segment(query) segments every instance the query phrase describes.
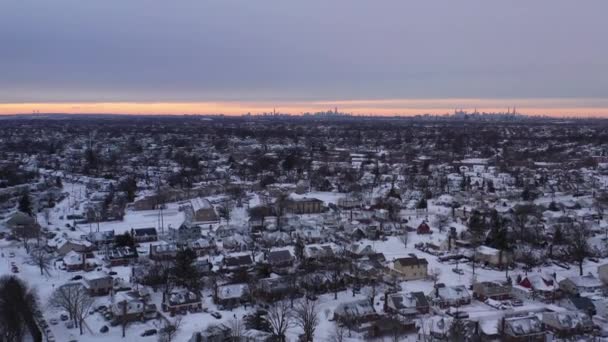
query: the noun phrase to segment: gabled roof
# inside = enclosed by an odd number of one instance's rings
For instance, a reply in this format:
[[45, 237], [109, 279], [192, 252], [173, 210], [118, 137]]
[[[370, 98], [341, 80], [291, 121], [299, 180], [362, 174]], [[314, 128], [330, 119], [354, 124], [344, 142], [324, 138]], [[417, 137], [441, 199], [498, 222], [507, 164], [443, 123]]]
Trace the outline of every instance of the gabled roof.
[[394, 263], [399, 265], [403, 267], [408, 267], [418, 265], [427, 265], [428, 263], [427, 259], [422, 258], [418, 258], [414, 256], [410, 257], [408, 257], [400, 258], [395, 260]]
[[269, 252], [267, 258], [269, 263], [275, 263], [288, 262], [292, 260], [293, 258], [292, 254], [291, 254], [290, 250], [284, 249], [286, 250], [278, 250]]

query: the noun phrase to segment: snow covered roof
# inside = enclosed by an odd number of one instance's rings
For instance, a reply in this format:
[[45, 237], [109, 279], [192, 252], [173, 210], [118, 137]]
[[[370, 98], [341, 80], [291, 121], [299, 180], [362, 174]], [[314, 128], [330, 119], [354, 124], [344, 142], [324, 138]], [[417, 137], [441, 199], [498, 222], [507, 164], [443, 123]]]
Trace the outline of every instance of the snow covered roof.
[[376, 313], [373, 307], [368, 299], [363, 299], [361, 300], [339, 304], [335, 310], [334, 313], [341, 316], [345, 316], [356, 317], [363, 316]]
[[514, 335], [518, 336], [522, 336], [532, 334], [539, 333], [543, 331], [542, 323], [538, 317], [531, 315], [532, 316], [521, 317], [517, 317], [505, 318], [505, 325]]
[[223, 299], [240, 298], [244, 296], [249, 290], [249, 286], [246, 284], [229, 284], [218, 287], [218, 298]]

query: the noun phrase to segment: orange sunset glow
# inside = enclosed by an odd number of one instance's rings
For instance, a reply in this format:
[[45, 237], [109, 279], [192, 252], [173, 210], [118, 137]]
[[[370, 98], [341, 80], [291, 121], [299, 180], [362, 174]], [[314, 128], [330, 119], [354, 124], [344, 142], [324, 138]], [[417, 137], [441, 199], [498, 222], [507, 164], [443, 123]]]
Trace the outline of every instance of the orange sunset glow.
[[489, 112], [502, 112], [515, 106], [518, 113], [533, 115], [564, 116], [586, 116], [591, 117], [608, 116], [608, 99], [589, 99], [406, 99], [360, 100], [312, 101], [237, 101], [165, 102], [72, 102], [50, 103], [0, 103], [0, 115], [30, 113], [81, 113], [85, 114], [104, 113], [139, 115], [168, 114], [174, 115], [187, 114], [218, 114], [233, 115], [270, 113], [275, 108], [277, 112], [297, 115], [302, 113], [324, 111], [338, 107], [341, 112], [363, 115], [404, 115], [453, 113], [454, 109], [475, 110]]

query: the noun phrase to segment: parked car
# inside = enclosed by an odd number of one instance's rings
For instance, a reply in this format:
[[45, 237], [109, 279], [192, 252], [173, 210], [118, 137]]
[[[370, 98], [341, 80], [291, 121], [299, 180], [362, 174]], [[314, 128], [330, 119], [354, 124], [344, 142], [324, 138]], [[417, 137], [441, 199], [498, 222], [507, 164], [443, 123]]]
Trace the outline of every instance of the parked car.
[[211, 312], [210, 315], [215, 318], [217, 319], [221, 319], [222, 317], [222, 315], [218, 312]]
[[101, 333], [107, 333], [109, 331], [109, 327], [105, 325], [101, 327], [100, 332]]
[[66, 321], [70, 318], [69, 317], [68, 315], [64, 313], [65, 314], [61, 314], [60, 316], [60, 320], [62, 321]]
[[144, 331], [140, 336], [144, 337], [147, 336], [152, 336], [156, 334], [157, 334], [157, 330], [155, 329], [151, 329]]
[[81, 280], [83, 278], [82, 275], [77, 275], [71, 278], [72, 281]]
[[517, 299], [513, 299], [511, 302], [511, 305], [515, 307], [518, 307], [523, 306], [523, 302], [521, 300]]
[[52, 325], [56, 325], [60, 322], [55, 318], [53, 318], [49, 320], [49, 323]]

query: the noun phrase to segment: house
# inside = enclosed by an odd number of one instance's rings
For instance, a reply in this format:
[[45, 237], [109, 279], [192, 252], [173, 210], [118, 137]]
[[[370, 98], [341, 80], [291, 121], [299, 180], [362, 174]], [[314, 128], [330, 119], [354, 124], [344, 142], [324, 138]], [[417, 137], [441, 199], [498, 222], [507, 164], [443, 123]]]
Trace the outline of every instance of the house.
[[418, 235], [419, 234], [431, 234], [432, 232], [429, 225], [424, 221], [417, 227], [416, 231]]
[[208, 258], [196, 258], [198, 259], [193, 262], [194, 266], [199, 274], [203, 275], [207, 275], [208, 274], [212, 271], [213, 267], [213, 265]]
[[140, 228], [136, 229], [132, 229], [131, 232], [134, 241], [138, 243], [156, 241], [158, 240], [158, 237], [157, 232], [155, 228]]
[[206, 238], [199, 238], [194, 241], [190, 241], [186, 244], [188, 248], [192, 250], [198, 257], [208, 255], [216, 251], [216, 247], [215, 243], [212, 239]]
[[121, 247], [115, 247], [111, 249], [107, 250], [107, 254], [105, 256], [105, 260], [112, 266], [122, 266], [127, 265], [134, 261], [138, 259], [138, 254], [135, 248], [126, 246]]
[[457, 307], [470, 304], [472, 298], [469, 292], [464, 285], [448, 286], [443, 285], [445, 284], [437, 284], [432, 292], [428, 294], [429, 299], [430, 297], [431, 304], [439, 307], [443, 309], [450, 307]]
[[56, 246], [58, 255], [65, 255], [71, 251], [80, 253], [84, 253], [89, 252], [93, 250], [93, 245], [89, 241], [81, 240], [60, 240]]
[[249, 254], [244, 254], [246, 255], [226, 256], [223, 260], [222, 265], [222, 269], [229, 271], [234, 271], [246, 269], [254, 265], [252, 258]]
[[481, 282], [477, 282], [473, 284], [473, 297], [482, 301], [489, 298], [495, 300], [505, 300], [511, 298], [511, 293], [512, 287], [509, 283], [505, 283], [497, 281], [485, 281]]
[[63, 263], [67, 271], [71, 272], [76, 271], [83, 270], [85, 267], [85, 262], [86, 258], [84, 254], [79, 253], [75, 251], [69, 251], [62, 259]]
[[299, 278], [299, 286], [307, 292], [318, 294], [327, 293], [332, 287], [332, 282], [328, 273], [320, 271], [310, 273], [306, 274]]
[[590, 273], [582, 276], [570, 276], [559, 282], [559, 287], [563, 292], [571, 295], [582, 296], [591, 296], [601, 294], [604, 288], [603, 282]]
[[400, 258], [396, 259], [393, 264], [394, 270], [398, 272], [404, 280], [410, 280], [423, 279], [427, 277], [428, 267], [428, 261], [423, 258], [419, 258], [414, 255], [408, 257]]
[[454, 318], [447, 316], [432, 316], [423, 320], [419, 320], [417, 323], [418, 332], [417, 341], [449, 341], [449, 332]]
[[587, 314], [590, 316], [596, 315], [596, 311], [599, 315], [601, 313], [597, 310], [598, 306], [603, 300], [593, 300], [587, 297], [570, 296], [560, 301], [560, 306], [561, 306], [569, 310], [578, 311]]
[[295, 258], [292, 254], [290, 250], [286, 249], [280, 250], [270, 251], [267, 255], [267, 262], [273, 267], [289, 267], [293, 265]]
[[136, 292], [117, 292], [114, 299], [114, 303], [109, 307], [113, 315], [113, 320], [118, 323], [140, 321], [147, 317], [148, 314], [156, 316], [157, 314], [155, 304], [147, 304], [147, 298], [139, 296]]
[[323, 212], [323, 201], [315, 198], [308, 198], [304, 197], [304, 198], [293, 199], [293, 198], [288, 199], [285, 204], [285, 208], [287, 212], [295, 214], [306, 214], [319, 213]]
[[356, 328], [361, 326], [365, 323], [373, 321], [379, 318], [380, 316], [375, 310], [368, 298], [360, 300], [349, 302], [339, 304], [334, 311], [334, 320], [342, 324]]
[[561, 298], [562, 293], [553, 275], [549, 275], [536, 273], [534, 274], [529, 274], [520, 281], [518, 285], [523, 288], [528, 290], [533, 298], [540, 298], [549, 301]]
[[331, 244], [327, 244], [321, 245], [316, 244], [314, 245], [309, 245], [305, 246], [303, 255], [305, 259], [310, 260], [317, 260], [317, 261], [330, 259], [334, 257], [334, 252]]
[[250, 293], [249, 284], [228, 284], [224, 285], [218, 286], [217, 290], [217, 294], [214, 300], [218, 307], [224, 310], [235, 308], [240, 306], [245, 303], [249, 302]]
[[598, 276], [603, 283], [607, 285], [608, 285], [608, 263], [603, 265], [598, 266]]
[[105, 245], [112, 244], [115, 240], [115, 234], [113, 230], [111, 231], [107, 231], [93, 232], [89, 233], [86, 237], [86, 240], [92, 243], [98, 247]]
[[114, 282], [112, 276], [105, 273], [99, 272], [91, 272], [93, 273], [88, 273], [83, 276], [83, 283], [90, 295], [107, 295], [112, 290]]
[[184, 223], [176, 229], [170, 228], [168, 232], [169, 234], [169, 238], [174, 242], [178, 244], [185, 244], [191, 241], [201, 238], [201, 232], [202, 230], [200, 226], [196, 224]]
[[337, 202], [338, 207], [342, 209], [348, 210], [353, 209], [360, 208], [363, 204], [362, 200], [358, 198], [352, 197], [346, 197], [342, 198], [339, 198]]
[[397, 314], [408, 320], [412, 320], [420, 314], [425, 314], [429, 313], [430, 307], [424, 292], [401, 292], [403, 293], [385, 294], [385, 306], [384, 310], [387, 312]]
[[197, 312], [202, 311], [202, 300], [200, 295], [186, 289], [174, 289], [167, 295], [163, 294], [162, 309], [165, 312], [169, 312], [172, 316], [176, 314], [184, 314], [188, 312]]
[[588, 335], [593, 329], [593, 323], [588, 315], [580, 312], [572, 311], [567, 311], [565, 312], [545, 312], [542, 316], [542, 322], [547, 330], [553, 332], [558, 338], [571, 338], [580, 335]]
[[192, 207], [193, 213], [192, 222], [203, 222], [208, 223], [219, 222], [219, 217], [216, 212], [212, 204], [206, 199], [199, 198], [195, 198], [190, 201]]
[[149, 256], [151, 260], [159, 261], [160, 260], [170, 260], [175, 259], [177, 255], [178, 249], [177, 245], [175, 243], [150, 245], [150, 251]]
[[532, 314], [528, 316], [503, 318], [502, 323], [502, 327], [500, 328], [505, 342], [545, 342], [545, 338], [546, 332], [540, 319]]
[[[222, 323], [217, 325], [209, 325], [204, 331], [200, 332], [194, 332], [188, 342], [217, 342], [232, 341], [232, 330], [227, 324]], [[256, 339], [245, 339], [248, 341], [259, 341]]]
[[286, 296], [291, 294], [294, 295], [298, 292], [298, 286], [294, 283], [295, 279], [294, 277], [286, 276], [278, 277], [273, 277], [261, 279], [258, 281], [257, 294], [261, 297], [269, 301], [273, 301], [284, 298]]
[[476, 261], [486, 265], [497, 267], [501, 267], [510, 264], [512, 261], [512, 254], [507, 251], [501, 251], [497, 249], [491, 247], [485, 246], [480, 246], [475, 249], [474, 257]]

